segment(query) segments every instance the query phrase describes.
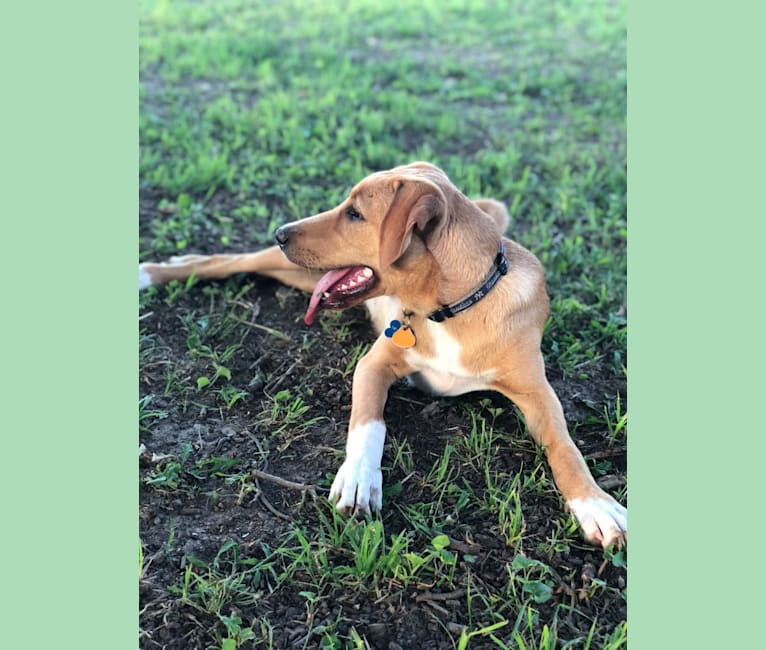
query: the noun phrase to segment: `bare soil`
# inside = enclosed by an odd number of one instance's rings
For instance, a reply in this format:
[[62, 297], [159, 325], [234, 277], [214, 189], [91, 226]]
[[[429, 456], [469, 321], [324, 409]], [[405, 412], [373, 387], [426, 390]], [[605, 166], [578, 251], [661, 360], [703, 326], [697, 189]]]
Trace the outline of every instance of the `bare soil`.
[[[240, 460], [240, 468], [259, 469], [292, 481], [317, 485], [324, 491], [340, 463], [350, 407], [351, 377], [331, 370], [345, 368], [352, 344], [373, 339], [361, 307], [345, 312], [336, 326], [345, 325], [350, 333], [344, 341], [316, 324], [309, 329], [301, 320], [307, 297], [270, 280], [250, 277], [227, 280], [227, 288], [255, 285], [241, 297], [257, 325], [278, 330], [291, 339], [283, 340], [256, 326], [232, 333], [230, 342], [243, 344], [228, 364], [232, 385], [246, 387], [248, 395], [229, 410], [201, 392], [182, 399], [166, 392], [168, 366], [179, 368], [193, 379], [205, 369], [189, 355], [183, 315], [200, 318], [224, 306], [219, 295], [204, 290], [213, 284], [200, 283], [169, 306], [160, 292], [142, 312], [141, 329], [153, 345], [141, 355], [140, 396], [153, 395], [151, 408], [166, 412], [140, 434], [146, 449], [140, 460], [140, 531], [146, 566], [140, 588], [140, 647], [147, 649], [219, 648], [222, 628], [217, 618], [184, 604], [171, 587], [180, 585], [190, 557], [210, 562], [229, 539], [237, 542], [240, 555], [260, 556], [264, 542], [274, 547], [293, 525], [318, 526], [317, 509], [303, 493], [262, 480], [257, 483], [266, 500], [249, 493], [243, 500], [235, 489], [221, 489], [221, 478], [207, 477], [179, 489], [163, 489], [145, 483], [164, 454], [181, 455], [186, 443], [192, 446], [192, 459], [226, 457]], [[372, 648], [454, 648], [458, 627], [468, 624], [464, 594], [431, 601], [422, 589], [387, 595], [364, 589], [343, 589], [322, 600], [310, 621], [300, 585], [288, 588], [264, 589], [255, 604], [237, 610], [245, 623], [264, 617], [273, 625], [275, 648], [321, 647], [321, 637], [309, 637], [310, 628], [337, 622], [336, 633], [348, 636], [352, 625]], [[497, 394], [477, 394], [439, 400], [397, 383], [391, 391], [386, 409], [389, 436], [383, 464], [392, 466], [391, 438], [406, 439], [411, 444], [416, 472], [425, 476], [448, 442], [464, 434], [469, 425], [464, 407], [485, 398], [504, 410], [494, 423], [500, 435], [496, 469], [520, 473], [535, 465], [536, 451], [511, 405]], [[607, 631], [626, 619], [625, 570], [606, 562], [600, 549], [576, 543], [552, 557], [539, 557], [555, 571], [554, 598], [538, 606], [541, 621], [550, 621], [557, 607], [559, 640], [586, 636], [594, 619]], [[443, 525], [443, 530], [462, 547], [456, 581], [460, 585], [467, 574], [489, 592], [508, 581], [506, 566], [513, 558], [492, 521], [478, 515]], [[575, 441], [586, 456], [605, 454], [605, 432], [583, 423], [595, 404], [626, 390], [622, 380], [609, 375], [578, 380], [548, 374], [563, 404]], [[301, 394], [310, 408], [305, 417], [324, 417], [303, 432], [274, 437], [269, 429], [259, 424], [259, 416], [270, 404], [268, 396], [284, 388]], [[554, 494], [527, 495], [522, 504], [526, 527], [522, 551], [529, 557], [538, 557], [538, 543], [550, 536], [562, 504]], [[386, 485], [402, 482], [403, 491], [388, 500], [382, 517], [388, 537], [408, 526], [397, 506], [422, 499], [422, 489], [395, 467], [384, 475]], [[456, 476], [480, 492], [484, 479], [468, 466], [461, 466]], [[607, 452], [612, 466], [625, 471], [625, 449]], [[588, 597], [594, 578], [611, 587]], [[495, 647], [488, 639], [474, 638], [470, 648]], [[465, 549], [476, 559], [465, 562]]]

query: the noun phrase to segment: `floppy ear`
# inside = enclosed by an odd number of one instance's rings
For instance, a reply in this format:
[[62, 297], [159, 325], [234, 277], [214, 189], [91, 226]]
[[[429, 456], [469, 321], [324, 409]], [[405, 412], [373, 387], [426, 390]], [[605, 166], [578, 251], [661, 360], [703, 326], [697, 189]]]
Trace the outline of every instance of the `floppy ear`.
[[404, 254], [410, 243], [415, 227], [424, 237], [427, 245], [438, 237], [444, 224], [447, 206], [445, 196], [438, 187], [429, 181], [419, 179], [399, 178], [394, 181], [395, 193], [391, 204], [382, 222], [380, 232], [380, 269], [384, 270]]

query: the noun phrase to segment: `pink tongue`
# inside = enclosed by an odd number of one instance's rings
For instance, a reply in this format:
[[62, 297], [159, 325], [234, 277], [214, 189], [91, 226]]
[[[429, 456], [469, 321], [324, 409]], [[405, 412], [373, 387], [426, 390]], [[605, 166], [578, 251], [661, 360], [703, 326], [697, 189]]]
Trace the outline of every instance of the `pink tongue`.
[[312, 324], [319, 306], [320, 300], [322, 295], [329, 287], [333, 285], [351, 270], [347, 267], [330, 271], [323, 275], [317, 283], [312, 294], [307, 310], [304, 316], [304, 322], [308, 325]]

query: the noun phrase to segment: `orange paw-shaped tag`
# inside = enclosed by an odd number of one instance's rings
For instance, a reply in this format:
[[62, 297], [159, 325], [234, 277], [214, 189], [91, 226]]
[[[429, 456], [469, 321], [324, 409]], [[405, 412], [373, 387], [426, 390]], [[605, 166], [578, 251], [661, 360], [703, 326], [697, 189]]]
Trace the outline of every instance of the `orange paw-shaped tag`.
[[399, 347], [407, 349], [413, 347], [416, 343], [416, 338], [413, 330], [408, 327], [402, 327], [401, 329], [397, 329], [393, 334], [391, 338], [392, 342]]

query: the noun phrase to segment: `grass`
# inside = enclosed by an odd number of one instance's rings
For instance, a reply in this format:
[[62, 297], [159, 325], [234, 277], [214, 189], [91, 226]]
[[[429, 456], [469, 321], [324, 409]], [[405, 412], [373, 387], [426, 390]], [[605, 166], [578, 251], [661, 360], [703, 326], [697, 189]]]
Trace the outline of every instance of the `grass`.
[[[505, 592], [488, 593], [483, 586], [468, 579], [465, 588], [456, 590], [456, 569], [460, 553], [450, 550], [451, 539], [443, 533], [427, 540], [418, 540], [415, 534], [403, 531], [387, 538], [381, 520], [363, 521], [343, 520], [327, 505], [317, 506], [321, 527], [316, 531], [295, 527], [276, 549], [263, 542], [258, 553], [241, 558], [237, 544], [227, 541], [209, 563], [191, 557], [179, 586], [170, 586], [170, 592], [179, 596], [182, 603], [217, 618], [225, 625], [217, 629], [232, 634], [231, 618], [236, 618], [238, 642], [255, 639], [273, 627], [268, 619], [259, 618], [242, 627], [243, 620], [234, 613], [256, 603], [266, 594], [290, 587], [304, 600], [310, 619], [321, 603], [331, 603], [338, 591], [348, 587], [374, 594], [378, 600], [391, 595], [398, 597], [415, 586], [454, 593], [467, 613], [467, 621], [456, 640], [456, 647], [466, 647], [474, 637], [491, 635], [498, 648], [523, 648], [592, 647], [615, 649], [624, 646], [626, 625], [617, 626], [605, 639], [598, 637], [597, 621], [593, 622], [585, 638], [568, 639], [563, 645], [558, 632], [558, 617], [565, 614], [566, 608], [557, 608], [550, 622], [541, 624], [538, 606], [551, 600], [556, 582], [550, 568], [543, 562], [517, 554], [508, 567], [508, 579]], [[340, 643], [339, 626], [327, 624], [308, 630], [307, 639], [314, 637], [340, 644], [332, 647], [353, 647]], [[588, 597], [593, 598], [598, 589], [610, 589], [601, 581], [594, 579]], [[230, 612], [229, 622], [225, 621], [225, 612]], [[599, 645], [591, 645], [597, 637]]]
[[481, 2], [429, 3], [424, 11], [411, 13], [405, 30], [399, 14], [374, 1], [356, 0], [339, 12], [329, 3], [202, 2], [180, 7], [161, 2], [145, 5], [141, 20], [141, 185], [164, 196], [143, 243], [144, 254], [167, 255], [186, 249], [190, 242], [246, 247], [254, 242], [269, 242], [276, 226], [335, 204], [355, 181], [371, 171], [424, 157], [442, 166], [468, 195], [490, 195], [506, 201], [512, 211], [514, 236], [537, 253], [546, 266], [555, 303], [546, 354], [565, 375], [587, 376], [601, 359], [618, 374], [625, 361], [625, 46], [621, 7], [606, 3], [516, 3], [506, 12]]
[[[325, 495], [342, 454], [353, 369], [371, 344], [359, 311], [323, 314], [310, 330], [299, 323], [306, 300], [299, 292], [237, 276], [218, 283], [176, 282], [141, 293], [139, 432], [149, 451], [142, 472], [142, 506], [141, 581], [153, 595], [143, 597], [141, 647], [162, 647], [163, 629], [185, 647], [229, 649], [243, 647], [372, 648], [381, 624], [410, 629], [412, 643], [445, 638], [453, 648], [626, 648], [624, 553], [605, 554], [584, 544], [571, 517], [563, 512], [542, 453], [526, 436], [524, 421], [507, 401], [486, 395], [439, 401], [395, 386], [387, 407], [389, 435], [384, 456], [384, 514], [369, 520], [344, 520], [323, 500], [271, 489], [251, 476], [250, 467], [307, 478]], [[552, 311], [542, 344], [548, 371], [564, 403], [573, 433], [597, 479], [611, 481], [619, 498], [625, 497], [624, 447], [627, 440], [626, 363], [625, 8], [615, 2], [512, 2], [405, 0], [395, 8], [373, 0], [257, 2], [141, 2], [140, 7], [140, 259], [159, 259], [186, 252], [241, 251], [270, 243], [277, 226], [335, 205], [358, 179], [372, 171], [423, 158], [441, 166], [467, 195], [502, 199], [511, 209], [510, 235], [538, 255], [546, 268]], [[262, 509], [264, 498], [281, 517]], [[190, 520], [183, 509], [204, 513]]]

